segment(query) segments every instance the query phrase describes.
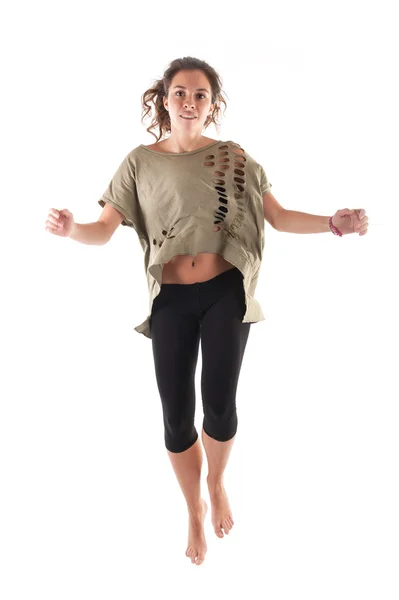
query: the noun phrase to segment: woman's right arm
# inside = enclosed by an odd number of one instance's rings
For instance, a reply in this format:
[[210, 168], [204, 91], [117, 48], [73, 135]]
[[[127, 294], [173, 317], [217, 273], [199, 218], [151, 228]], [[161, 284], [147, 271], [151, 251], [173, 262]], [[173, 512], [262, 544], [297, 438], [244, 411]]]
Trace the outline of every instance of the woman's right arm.
[[86, 244], [97, 245], [103, 245], [109, 241], [110, 237], [107, 224], [101, 221], [84, 224], [74, 223], [71, 232], [68, 237], [73, 240]]
[[114, 232], [125, 216], [108, 204], [106, 204], [97, 222], [89, 223], [85, 224], [75, 223], [71, 212], [67, 209], [59, 210], [53, 208], [49, 210], [48, 220], [45, 222], [46, 226], [46, 230], [61, 237], [66, 237], [82, 243], [94, 245], [103, 245], [110, 240]]

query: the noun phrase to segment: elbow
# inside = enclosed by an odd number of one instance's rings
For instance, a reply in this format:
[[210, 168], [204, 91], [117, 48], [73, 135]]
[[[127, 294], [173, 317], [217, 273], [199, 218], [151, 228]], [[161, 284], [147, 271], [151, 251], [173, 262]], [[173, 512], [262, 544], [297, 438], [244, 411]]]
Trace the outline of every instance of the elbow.
[[285, 211], [285, 209], [281, 208], [274, 216], [272, 223], [273, 228], [277, 231], [282, 231], [283, 218]]
[[277, 221], [274, 221], [272, 224], [273, 229], [275, 229], [277, 231], [281, 230], [279, 229]]

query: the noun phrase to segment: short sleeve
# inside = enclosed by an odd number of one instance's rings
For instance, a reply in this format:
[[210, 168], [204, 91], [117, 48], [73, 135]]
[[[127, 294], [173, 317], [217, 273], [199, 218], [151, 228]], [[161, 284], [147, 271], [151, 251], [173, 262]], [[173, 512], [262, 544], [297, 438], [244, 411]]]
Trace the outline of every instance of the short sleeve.
[[266, 175], [264, 168], [260, 165], [260, 183], [261, 193], [262, 195], [267, 192], [269, 192], [272, 186], [272, 183], [270, 183]]
[[102, 208], [108, 203], [122, 213], [124, 218], [121, 224], [135, 229], [139, 237], [146, 237], [146, 230], [138, 196], [134, 164], [128, 154], [122, 162], [115, 173], [98, 203]]

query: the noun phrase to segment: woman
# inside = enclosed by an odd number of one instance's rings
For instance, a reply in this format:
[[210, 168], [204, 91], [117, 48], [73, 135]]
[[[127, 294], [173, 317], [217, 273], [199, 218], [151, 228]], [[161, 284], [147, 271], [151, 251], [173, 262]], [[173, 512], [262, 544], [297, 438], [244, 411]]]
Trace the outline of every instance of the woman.
[[155, 370], [162, 406], [165, 429], [165, 446], [188, 506], [189, 524], [187, 555], [197, 566], [203, 563], [207, 547], [204, 532], [204, 520], [208, 507], [200, 492], [202, 453], [197, 431], [194, 426], [195, 398], [194, 380], [200, 340], [202, 352], [202, 370], [201, 387], [204, 416], [202, 439], [208, 462], [207, 482], [211, 501], [213, 527], [218, 537], [228, 534], [234, 523], [223, 481], [223, 475], [237, 431], [236, 392], [240, 370], [251, 324], [264, 319], [261, 307], [254, 297], [264, 246], [264, 219], [279, 231], [302, 233], [330, 232], [339, 235], [356, 232], [364, 236], [369, 222], [364, 210], [340, 210], [332, 217], [323, 217], [284, 209], [270, 192], [271, 185], [262, 166], [235, 142], [224, 142], [203, 136], [202, 131], [212, 122], [218, 127], [216, 118], [223, 100], [219, 75], [206, 62], [189, 57], [172, 61], [163, 78], [143, 95], [143, 117], [152, 109], [147, 101], [154, 101], [155, 115], [148, 131], [158, 126], [159, 134], [154, 144], [137, 146], [124, 159], [98, 203], [104, 208], [97, 223], [77, 224], [68, 210], [50, 209], [46, 229], [54, 234], [90, 244], [105, 244], [120, 224], [135, 228], [145, 255], [145, 266], [149, 289], [150, 310], [146, 320], [134, 329], [152, 340]]

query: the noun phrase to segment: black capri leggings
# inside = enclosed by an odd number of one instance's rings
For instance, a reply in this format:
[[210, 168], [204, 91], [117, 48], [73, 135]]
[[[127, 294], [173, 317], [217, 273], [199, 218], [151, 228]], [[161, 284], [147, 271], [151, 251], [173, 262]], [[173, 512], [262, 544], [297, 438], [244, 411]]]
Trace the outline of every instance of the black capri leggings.
[[157, 383], [162, 404], [166, 448], [172, 452], [184, 452], [196, 442], [198, 434], [194, 425], [195, 407], [195, 375], [200, 339], [202, 352], [201, 392], [204, 416], [203, 427], [206, 434], [218, 441], [229, 441], [237, 431], [236, 393], [239, 374], [251, 324], [241, 322], [246, 310], [242, 272], [234, 267], [206, 281], [187, 284], [163, 283], [159, 294], [153, 304], [150, 321], [152, 345]]

